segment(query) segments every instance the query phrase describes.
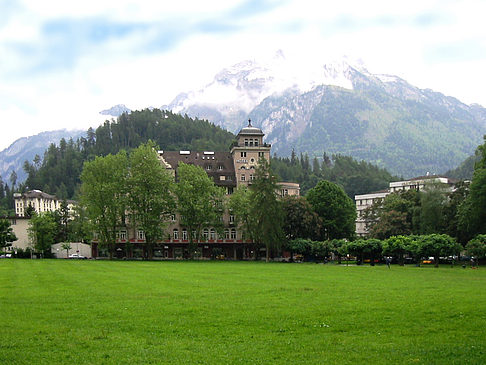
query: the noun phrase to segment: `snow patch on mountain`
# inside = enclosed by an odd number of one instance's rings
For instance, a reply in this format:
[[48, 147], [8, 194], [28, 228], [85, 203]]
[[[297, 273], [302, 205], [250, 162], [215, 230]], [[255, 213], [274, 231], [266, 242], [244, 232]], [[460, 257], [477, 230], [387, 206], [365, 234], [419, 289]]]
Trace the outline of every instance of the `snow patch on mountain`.
[[[364, 66], [358, 61], [351, 66], [351, 59], [344, 59], [321, 65], [313, 60], [287, 59], [280, 50], [271, 59], [246, 60], [224, 69], [216, 74], [212, 82], [200, 89], [179, 94], [167, 107], [177, 113], [187, 113], [191, 116], [208, 119], [216, 124], [223, 125], [227, 128], [234, 131], [241, 127], [241, 115], [247, 115], [266, 98], [272, 95], [280, 95], [289, 90], [302, 94], [310, 91], [320, 85], [333, 85], [353, 90], [353, 85], [350, 75], [353, 68], [366, 72]], [[217, 120], [211, 119], [219, 114], [220, 116]]]

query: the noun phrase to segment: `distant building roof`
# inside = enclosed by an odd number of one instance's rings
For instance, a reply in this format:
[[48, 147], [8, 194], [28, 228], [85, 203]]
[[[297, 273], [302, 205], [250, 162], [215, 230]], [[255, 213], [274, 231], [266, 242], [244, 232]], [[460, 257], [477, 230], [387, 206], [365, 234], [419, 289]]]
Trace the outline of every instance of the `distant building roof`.
[[22, 194], [22, 197], [27, 198], [39, 198], [56, 200], [57, 198], [54, 196], [43, 192], [39, 190], [32, 190]]
[[176, 179], [177, 177], [177, 168], [180, 162], [199, 166], [205, 170], [208, 175], [213, 178], [215, 184], [221, 186], [236, 186], [236, 178], [234, 165], [232, 155], [227, 152], [221, 152], [205, 151], [201, 152], [189, 151], [159, 151], [159, 156], [163, 159], [166, 164], [166, 167], [176, 170]]

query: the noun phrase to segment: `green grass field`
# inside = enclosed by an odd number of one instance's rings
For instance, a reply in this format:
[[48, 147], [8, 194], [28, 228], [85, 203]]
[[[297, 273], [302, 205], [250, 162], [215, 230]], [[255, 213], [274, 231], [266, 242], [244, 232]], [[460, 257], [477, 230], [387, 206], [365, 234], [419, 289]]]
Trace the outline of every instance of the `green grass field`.
[[0, 364], [83, 363], [94, 364], [207, 363], [230, 364], [266, 363], [337, 364], [486, 364], [486, 267], [476, 270], [445, 267], [437, 269], [430, 267], [345, 266], [313, 264], [271, 264], [247, 262], [123, 262], [56, 260], [0, 260]]

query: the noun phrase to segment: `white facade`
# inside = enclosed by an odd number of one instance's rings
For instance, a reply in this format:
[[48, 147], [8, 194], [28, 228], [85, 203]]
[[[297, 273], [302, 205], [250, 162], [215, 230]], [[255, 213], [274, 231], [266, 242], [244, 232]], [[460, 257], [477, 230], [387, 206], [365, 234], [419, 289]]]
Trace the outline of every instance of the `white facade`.
[[381, 201], [388, 195], [391, 193], [399, 191], [415, 190], [420, 191], [425, 189], [426, 185], [436, 183], [448, 185], [452, 191], [452, 189], [454, 182], [450, 179], [446, 177], [434, 175], [428, 175], [406, 180], [389, 183], [389, 188], [385, 190], [368, 194], [356, 195], [355, 198], [355, 203], [357, 212], [356, 227], [356, 232], [357, 236], [362, 237], [368, 235], [367, 224], [368, 223], [364, 217], [364, 211], [372, 205]]
[[[15, 209], [15, 215], [18, 217], [26, 217], [26, 211], [29, 206], [38, 214], [45, 212], [52, 212], [61, 209], [62, 200], [52, 195], [43, 192], [39, 190], [33, 190], [22, 194], [18, 193], [14, 193]], [[72, 215], [75, 202], [70, 200], [67, 200], [68, 210]]]

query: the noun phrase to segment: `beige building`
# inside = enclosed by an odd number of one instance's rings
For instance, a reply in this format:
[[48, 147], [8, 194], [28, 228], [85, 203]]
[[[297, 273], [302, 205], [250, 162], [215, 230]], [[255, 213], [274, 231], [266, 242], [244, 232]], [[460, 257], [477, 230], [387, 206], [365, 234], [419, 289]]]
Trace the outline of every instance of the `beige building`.
[[12, 246], [7, 247], [7, 252], [15, 252], [18, 248], [24, 250], [30, 246], [30, 242], [28, 234], [28, 231], [30, 218], [22, 217], [11, 217], [6, 219], [10, 220], [9, 221], [13, 232], [17, 237], [17, 241], [12, 242]]
[[[250, 120], [248, 126], [241, 129], [234, 144], [229, 152], [207, 151], [158, 151], [158, 155], [162, 165], [176, 177], [179, 162], [200, 166], [213, 180], [216, 186], [224, 188], [227, 195], [231, 195], [237, 188], [250, 185], [255, 178], [255, 172], [259, 160], [263, 158], [269, 161], [271, 146], [263, 141], [264, 134], [261, 129], [252, 126]], [[198, 246], [198, 256], [209, 258], [215, 250], [220, 250], [223, 256], [237, 259], [250, 258], [249, 243], [235, 224], [235, 217], [227, 210], [222, 217], [224, 228], [222, 235], [218, 234], [214, 227], [203, 228], [201, 241]], [[173, 214], [167, 230], [167, 239], [156, 247], [154, 251], [155, 256], [161, 258], [182, 258], [186, 256], [190, 232], [184, 227], [180, 225], [178, 214]], [[144, 232], [134, 227], [127, 226], [120, 229], [117, 235], [117, 252], [120, 258], [126, 255], [126, 247], [130, 246], [136, 256], [142, 255], [142, 245], [145, 241]], [[280, 182], [278, 192], [281, 196], [290, 195], [299, 195], [300, 187], [298, 183]], [[97, 249], [96, 239], [94, 243], [93, 256], [100, 256], [108, 254]]]
[[[43, 192], [39, 190], [32, 190], [25, 193], [14, 193], [15, 209], [15, 213], [17, 217], [25, 217], [27, 211], [30, 207], [38, 214], [45, 212], [51, 212], [62, 209], [61, 207], [63, 200], [58, 198], [54, 196]], [[71, 200], [66, 200], [70, 213], [73, 213], [75, 202]]]
[[367, 194], [357, 195], [355, 197], [355, 202], [357, 214], [356, 222], [356, 232], [357, 236], [362, 237], [366, 236], [368, 233], [367, 226], [369, 223], [366, 219], [364, 214], [365, 210], [373, 205], [381, 202], [388, 195], [393, 192], [411, 190], [411, 189], [419, 191], [425, 189], [428, 184], [443, 184], [448, 186], [451, 191], [457, 181], [451, 179], [443, 176], [435, 175], [426, 175], [406, 180], [394, 182], [390, 182], [388, 189]]

